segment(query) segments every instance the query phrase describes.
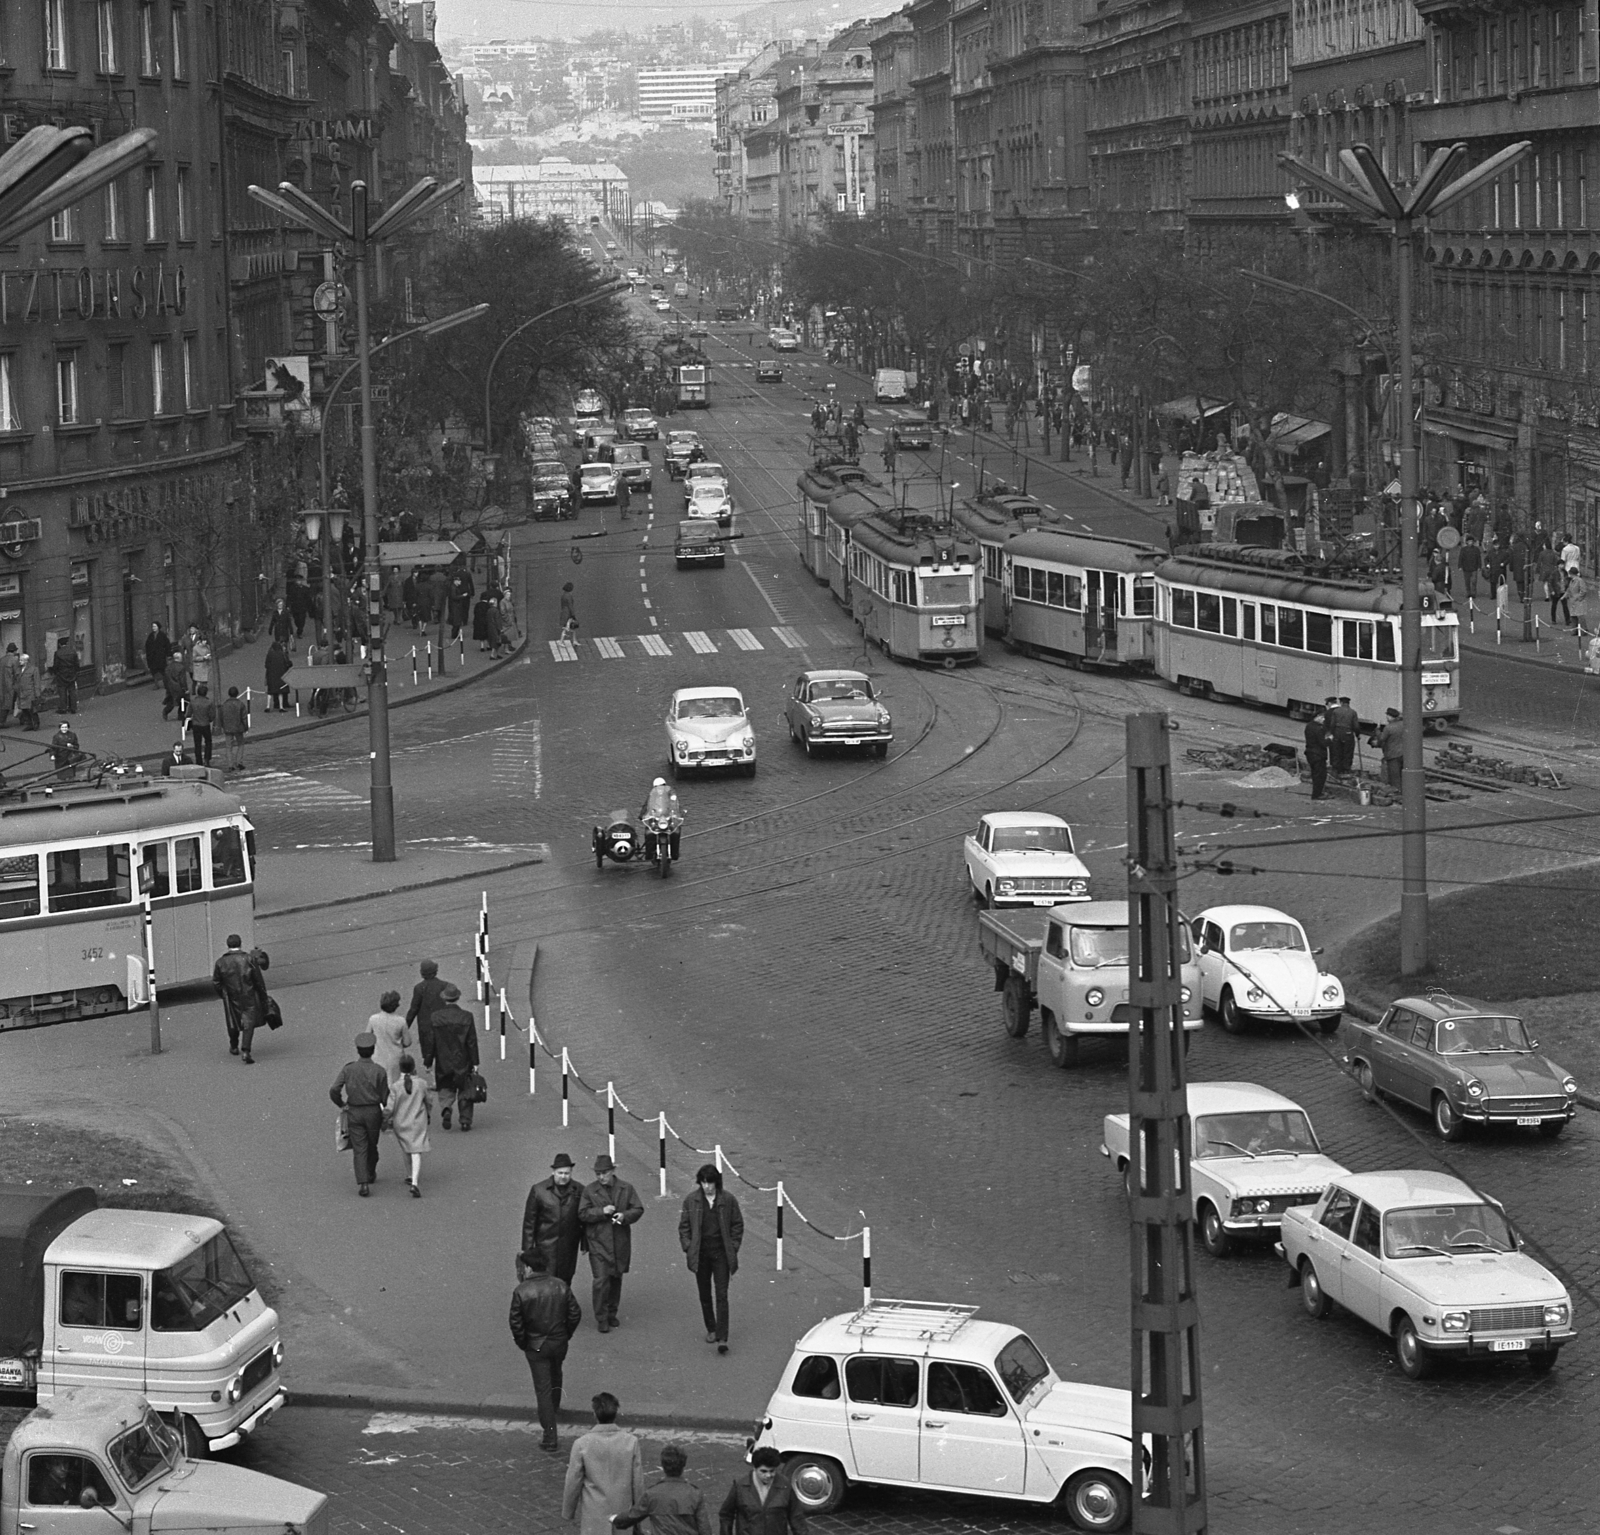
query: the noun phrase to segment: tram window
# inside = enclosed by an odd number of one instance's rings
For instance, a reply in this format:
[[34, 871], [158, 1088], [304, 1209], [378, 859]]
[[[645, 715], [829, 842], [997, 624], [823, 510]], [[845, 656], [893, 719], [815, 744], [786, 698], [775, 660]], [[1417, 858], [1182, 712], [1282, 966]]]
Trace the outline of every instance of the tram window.
[[1175, 627], [1195, 628], [1195, 592], [1173, 587], [1172, 591], [1173, 609], [1172, 622]]
[[1002, 558], [998, 546], [984, 545], [985, 575], [987, 579], [998, 581], [1002, 578]]
[[1311, 652], [1331, 656], [1333, 652], [1332, 619], [1331, 615], [1308, 610], [1305, 616], [1306, 624], [1306, 649]]
[[1373, 659], [1374, 639], [1373, 632], [1374, 626], [1371, 621], [1342, 620], [1342, 655], [1347, 658], [1369, 660]]
[[1254, 641], [1256, 636], [1256, 607], [1254, 603], [1241, 602], [1242, 632], [1242, 637], [1247, 640]]
[[909, 603], [909, 593], [910, 585], [907, 572], [897, 568], [894, 572], [894, 600], [897, 604], [904, 605]]
[[1376, 659], [1380, 662], [1394, 663], [1396, 656], [1393, 625], [1386, 620], [1376, 624]]
[[125, 844], [56, 849], [46, 854], [48, 901], [50, 912], [65, 912], [126, 903], [132, 900], [130, 848]]
[[1051, 571], [1047, 573], [1047, 599], [1050, 606], [1061, 607], [1066, 607], [1065, 582], [1065, 576], [1063, 572]]
[[[970, 605], [974, 599], [971, 574], [953, 575], [923, 576], [921, 580], [921, 605], [927, 607], [954, 606]], [[1042, 601], [1041, 587], [1035, 586], [1035, 597]]]
[[1273, 604], [1264, 603], [1260, 604], [1260, 642], [1267, 645], [1273, 645], [1277, 644], [1276, 619], [1276, 609]]
[[1222, 631], [1225, 635], [1234, 636], [1238, 635], [1238, 603], [1236, 599], [1224, 597], [1222, 601]]
[[1456, 628], [1444, 624], [1423, 622], [1422, 629], [1423, 654], [1429, 659], [1440, 660], [1456, 660]]
[[1074, 611], [1083, 611], [1083, 578], [1077, 574], [1068, 573], [1065, 578], [1065, 597], [1064, 606], [1068, 609]]
[[212, 885], [215, 888], [244, 883], [246, 877], [241, 837], [237, 827], [215, 828], [211, 833]]
[[1217, 594], [1209, 592], [1198, 592], [1195, 597], [1197, 626], [1200, 630], [1212, 633], [1220, 633], [1220, 599]]
[[1278, 645], [1282, 648], [1304, 649], [1304, 612], [1296, 608], [1280, 606], [1278, 610]]
[[1015, 566], [1014, 571], [1015, 595], [1022, 599], [1043, 603], [1047, 600], [1046, 595], [1047, 586], [1045, 573], [1041, 570], [1025, 566]]
[[146, 845], [142, 850], [141, 865], [149, 874], [149, 895], [153, 898], [165, 897], [171, 894], [169, 871], [168, 845], [164, 842]]
[[24, 918], [39, 915], [41, 910], [39, 890], [39, 861], [37, 853], [0, 858], [0, 920]]
[[1136, 577], [1134, 581], [1133, 598], [1133, 616], [1152, 616], [1155, 609], [1155, 589], [1153, 581], [1147, 577]]
[[203, 885], [199, 838], [178, 838], [174, 844], [176, 889], [179, 894], [200, 890]]

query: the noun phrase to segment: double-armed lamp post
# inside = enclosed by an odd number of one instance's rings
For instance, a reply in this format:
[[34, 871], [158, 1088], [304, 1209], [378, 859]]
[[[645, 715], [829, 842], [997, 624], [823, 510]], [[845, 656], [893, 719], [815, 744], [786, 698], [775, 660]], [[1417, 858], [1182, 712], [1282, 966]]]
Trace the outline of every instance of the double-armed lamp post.
[[380, 550], [378, 532], [375, 436], [372, 409], [370, 365], [373, 348], [370, 340], [368, 310], [368, 266], [371, 249], [410, 224], [437, 211], [460, 192], [464, 184], [459, 178], [441, 186], [435, 178], [425, 177], [401, 195], [370, 223], [367, 184], [359, 180], [351, 184], [351, 222], [348, 227], [296, 185], [283, 181], [275, 191], [250, 184], [248, 195], [292, 224], [320, 236], [353, 258], [357, 317], [357, 367], [360, 379], [363, 492], [364, 575], [368, 601], [370, 798], [373, 862], [392, 862], [396, 856], [394, 810], [389, 741], [387, 685], [382, 622]]
[[1429, 217], [1482, 190], [1531, 151], [1532, 142], [1524, 141], [1506, 147], [1460, 176], [1469, 148], [1461, 142], [1436, 150], [1414, 185], [1398, 187], [1386, 174], [1376, 153], [1364, 142], [1340, 152], [1340, 161], [1353, 180], [1338, 178], [1291, 154], [1277, 157], [1298, 186], [1315, 189], [1357, 215], [1392, 230], [1396, 270], [1400, 378], [1398, 416], [1401, 499], [1400, 511], [1402, 607], [1401, 611], [1403, 759], [1401, 794], [1402, 823], [1401, 974], [1408, 977], [1424, 973], [1429, 967], [1426, 855], [1426, 806], [1423, 755], [1424, 712], [1421, 670], [1421, 600], [1417, 502], [1420, 479], [1415, 429], [1413, 378], [1412, 292], [1415, 233]]

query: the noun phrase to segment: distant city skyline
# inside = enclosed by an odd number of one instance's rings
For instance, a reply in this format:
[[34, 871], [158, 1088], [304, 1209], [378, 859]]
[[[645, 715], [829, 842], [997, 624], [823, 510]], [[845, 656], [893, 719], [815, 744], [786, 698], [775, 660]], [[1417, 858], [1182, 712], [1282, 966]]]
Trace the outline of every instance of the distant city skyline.
[[[726, 22], [760, 8], [749, 0], [664, 0], [658, 5], [645, 0], [614, 0], [602, 7], [555, 0], [438, 0], [437, 21], [438, 37], [482, 40], [492, 37], [579, 36], [606, 29], [636, 29], [686, 20], [698, 13], [706, 19]], [[821, 0], [815, 7], [794, 7], [825, 11], [842, 26], [861, 17], [888, 14], [901, 0]]]

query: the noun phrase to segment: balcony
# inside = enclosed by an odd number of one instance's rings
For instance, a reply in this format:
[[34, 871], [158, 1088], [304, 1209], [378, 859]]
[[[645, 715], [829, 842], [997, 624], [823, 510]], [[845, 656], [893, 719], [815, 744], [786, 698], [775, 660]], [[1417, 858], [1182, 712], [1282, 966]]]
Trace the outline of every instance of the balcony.
[[1412, 0], [1423, 22], [1448, 28], [1473, 24], [1482, 17], [1518, 11], [1524, 8], [1520, 0]]

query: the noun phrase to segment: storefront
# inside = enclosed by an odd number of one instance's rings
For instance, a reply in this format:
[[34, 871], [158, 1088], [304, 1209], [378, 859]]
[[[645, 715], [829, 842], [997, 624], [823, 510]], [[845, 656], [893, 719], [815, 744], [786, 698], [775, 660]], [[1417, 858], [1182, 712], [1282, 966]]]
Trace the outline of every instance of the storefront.
[[1459, 489], [1483, 491], [1493, 506], [1518, 505], [1517, 438], [1515, 427], [1496, 418], [1467, 417], [1435, 407], [1428, 411], [1423, 421], [1423, 484], [1436, 493], [1449, 496]]

